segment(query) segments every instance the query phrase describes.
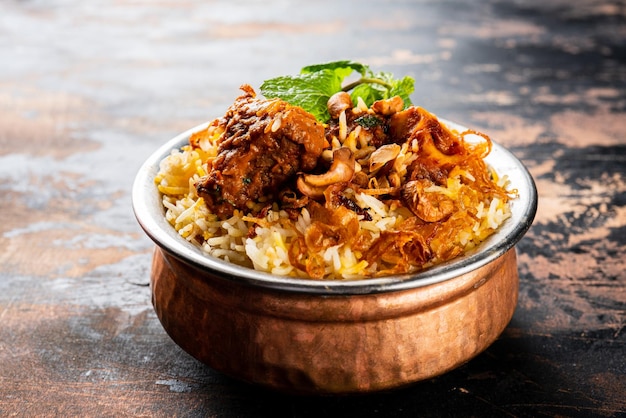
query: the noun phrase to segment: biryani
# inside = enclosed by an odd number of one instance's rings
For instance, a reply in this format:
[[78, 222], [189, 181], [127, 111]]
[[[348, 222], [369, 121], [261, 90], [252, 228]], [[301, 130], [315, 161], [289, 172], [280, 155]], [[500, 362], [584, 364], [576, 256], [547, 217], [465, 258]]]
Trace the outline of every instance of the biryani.
[[171, 152], [161, 163], [155, 181], [161, 194], [166, 218], [181, 237], [198, 246], [210, 256], [276, 275], [325, 280], [350, 280], [416, 272], [456, 257], [474, 248], [497, 230], [510, 215], [510, 202], [516, 194], [505, 177], [500, 177], [483, 159], [490, 153], [492, 144], [488, 136], [474, 131], [457, 132], [444, 124], [433, 114], [411, 103], [406, 94], [395, 94], [392, 88], [379, 98], [357, 88], [351, 94], [345, 89], [328, 93], [322, 113], [308, 110], [294, 100], [286, 100], [266, 89], [261, 98], [250, 85], [242, 85], [242, 93], [223, 115], [190, 136], [188, 144]]

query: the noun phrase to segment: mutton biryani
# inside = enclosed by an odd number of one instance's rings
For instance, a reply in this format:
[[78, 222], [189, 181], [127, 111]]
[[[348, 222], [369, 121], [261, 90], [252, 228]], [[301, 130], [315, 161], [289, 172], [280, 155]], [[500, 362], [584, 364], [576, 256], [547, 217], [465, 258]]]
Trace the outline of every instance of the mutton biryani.
[[[474, 131], [458, 132], [449, 128], [426, 110], [410, 103], [410, 99], [387, 77], [376, 78], [362, 72], [364, 84], [373, 88], [369, 92], [356, 83], [347, 88], [335, 87], [310, 111], [295, 100], [272, 93], [272, 82], [265, 84], [260, 97], [249, 84], [241, 87], [242, 93], [222, 116], [190, 136], [188, 144], [171, 152], [161, 163], [155, 181], [161, 194], [167, 220], [183, 238], [199, 246], [208, 254], [233, 263], [278, 275], [317, 279], [349, 280], [416, 272], [458, 256], [475, 247], [496, 231], [510, 215], [509, 203], [517, 191], [508, 189], [508, 179], [500, 176], [483, 161], [491, 149], [491, 140], [485, 135]], [[299, 83], [310, 75], [333, 74], [325, 67], [310, 67], [301, 76], [290, 79]]]

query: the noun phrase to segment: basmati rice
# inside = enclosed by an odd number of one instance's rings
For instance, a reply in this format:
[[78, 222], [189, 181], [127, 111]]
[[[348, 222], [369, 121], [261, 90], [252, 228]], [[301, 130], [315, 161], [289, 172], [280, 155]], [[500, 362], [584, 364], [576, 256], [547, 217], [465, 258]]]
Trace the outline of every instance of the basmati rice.
[[[200, 136], [196, 146], [187, 145], [178, 150], [174, 150], [162, 161], [155, 181], [161, 194], [167, 220], [183, 238], [197, 245], [209, 255], [247, 267], [278, 275], [309, 278], [309, 274], [300, 267], [291, 263], [290, 253], [312, 225], [311, 212], [303, 207], [295, 220], [275, 204], [261, 216], [236, 210], [231, 218], [220, 220], [210, 212], [194, 186], [199, 179], [208, 173], [211, 160], [216, 157], [220, 134]], [[428, 241], [435, 256], [420, 268], [435, 264], [450, 256], [473, 248], [490, 235], [511, 215], [507, 200], [496, 196], [484, 196], [476, 205], [477, 193], [471, 186], [477, 181], [475, 175], [459, 166], [450, 172], [446, 184], [432, 185], [423, 190], [428, 194], [439, 195], [457, 202], [457, 211], [444, 223], [464, 222], [463, 226], [452, 235], [431, 237]], [[378, 239], [383, 233], [396, 230], [414, 214], [396, 200], [383, 201], [377, 195], [350, 190], [344, 191], [367, 216], [358, 215], [359, 229], [368, 233], [372, 240]], [[314, 260], [323, 264], [323, 278], [352, 280], [376, 276], [388, 270], [380, 260], [367, 260], [365, 252], [344, 243], [321, 250]], [[368, 164], [368, 159], [374, 149], [368, 142], [360, 129], [347, 133], [340, 127], [340, 137], [331, 141], [332, 148], [346, 146], [362, 158], [357, 164], [357, 172]], [[397, 181], [403, 181], [409, 165], [418, 158], [419, 145], [415, 141], [402, 144], [394, 160], [392, 170]], [[509, 187], [509, 180], [492, 171], [487, 174], [497, 186], [505, 190]], [[271, 126], [272, 130], [279, 128], [281, 121], [277, 118]], [[354, 111], [366, 112], [360, 101]], [[345, 114], [340, 122], [345, 124]]]

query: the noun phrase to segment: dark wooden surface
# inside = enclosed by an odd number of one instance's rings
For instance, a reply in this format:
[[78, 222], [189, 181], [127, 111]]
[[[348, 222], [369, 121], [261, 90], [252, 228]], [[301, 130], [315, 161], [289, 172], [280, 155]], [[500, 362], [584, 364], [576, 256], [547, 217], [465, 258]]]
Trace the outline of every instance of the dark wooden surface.
[[[626, 6], [624, 0], [398, 1], [163, 1], [7, 1], [0, 5], [0, 416], [179, 416], [183, 417], [456, 416], [617, 416], [626, 412]], [[266, 78], [298, 71], [301, 66], [336, 59], [352, 59], [416, 79], [414, 102], [443, 117], [482, 130], [514, 152], [527, 165], [536, 180], [540, 201], [535, 224], [519, 244], [520, 300], [514, 318], [499, 340], [475, 360], [443, 376], [392, 392], [355, 397], [300, 398], [277, 394], [228, 379], [190, 358], [167, 337], [152, 311], [148, 283], [152, 244], [136, 224], [130, 205], [130, 188], [138, 167], [155, 148], [177, 133], [222, 114], [245, 82], [257, 87]]]

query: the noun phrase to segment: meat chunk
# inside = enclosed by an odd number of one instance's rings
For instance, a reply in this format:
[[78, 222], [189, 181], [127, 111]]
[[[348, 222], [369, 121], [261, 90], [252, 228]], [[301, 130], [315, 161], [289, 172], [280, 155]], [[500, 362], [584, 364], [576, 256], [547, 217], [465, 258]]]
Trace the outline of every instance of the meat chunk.
[[257, 98], [253, 88], [245, 84], [241, 88], [245, 93], [238, 98], [219, 122], [224, 131], [218, 150], [218, 155], [212, 162], [209, 173], [195, 184], [198, 193], [205, 201], [210, 210], [221, 218], [229, 217], [235, 209], [250, 210], [258, 202], [269, 195], [276, 196], [281, 187], [299, 171], [309, 171], [316, 166], [318, 159], [327, 143], [325, 138], [323, 125], [317, 122], [313, 115], [280, 99], [265, 100]]

